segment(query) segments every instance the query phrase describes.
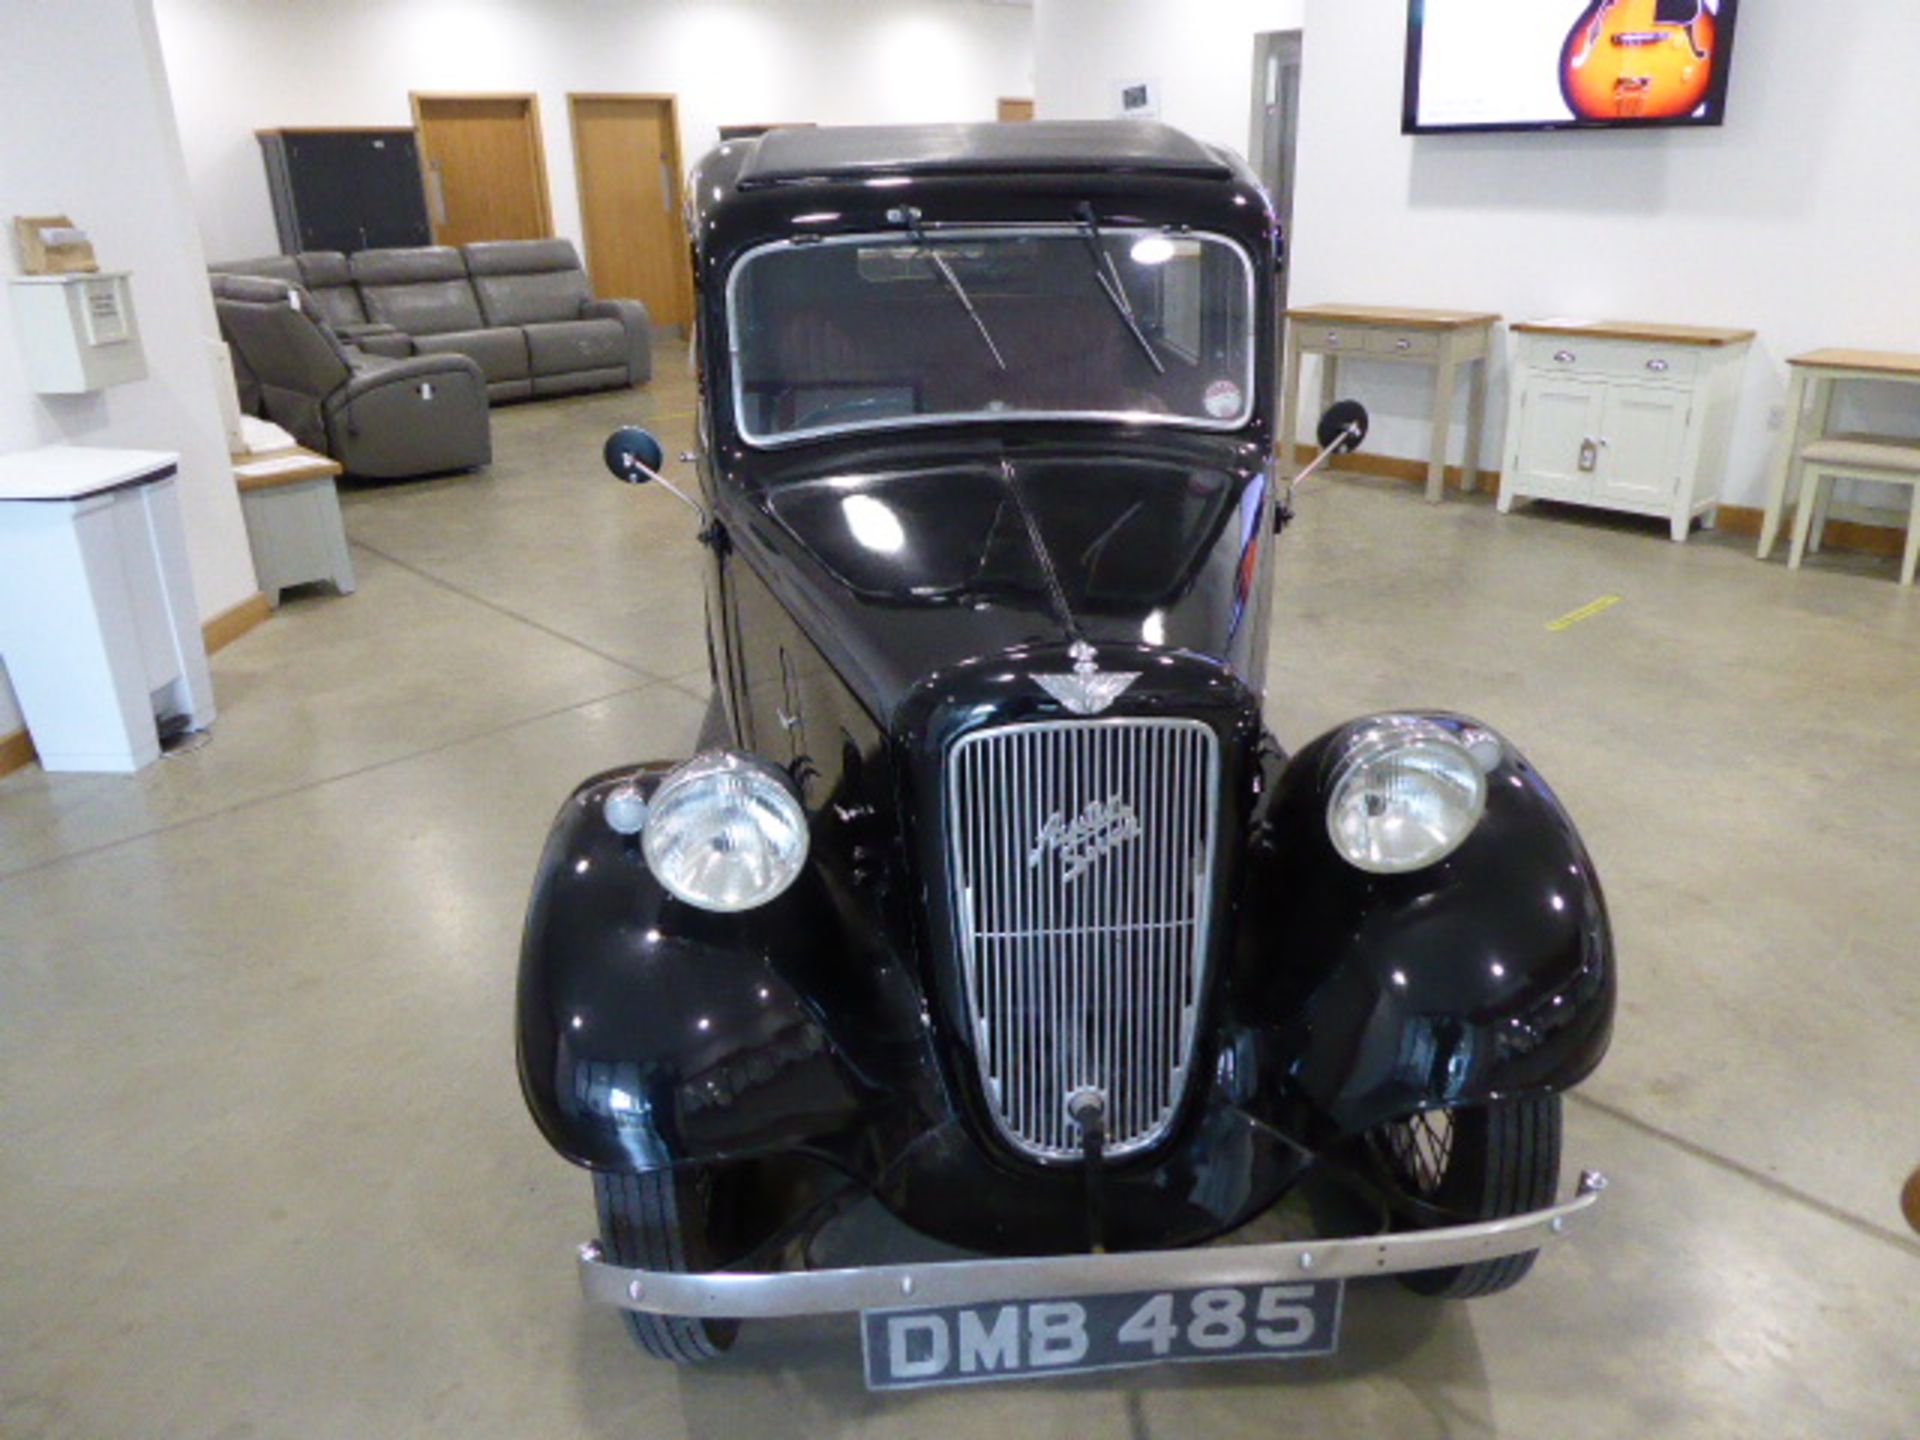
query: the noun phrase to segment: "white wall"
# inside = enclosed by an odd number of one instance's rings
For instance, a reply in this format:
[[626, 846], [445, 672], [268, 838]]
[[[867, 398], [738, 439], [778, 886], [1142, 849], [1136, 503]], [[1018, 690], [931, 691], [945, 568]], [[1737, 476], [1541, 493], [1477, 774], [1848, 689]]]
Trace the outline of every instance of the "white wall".
[[1034, 59], [1036, 114], [1041, 119], [1099, 119], [1118, 115], [1117, 88], [1121, 82], [1148, 80], [1160, 91], [1160, 120], [1243, 155], [1249, 152], [1254, 35], [1300, 28], [1306, 0], [1034, 0]]
[[555, 227], [578, 242], [580, 226], [566, 98], [568, 91], [663, 92], [679, 95], [683, 156], [689, 166], [716, 141], [720, 124], [804, 121], [831, 123], [991, 120], [997, 97], [1031, 95], [1031, 12], [1023, 7], [956, 0], [274, 0], [158, 0], [158, 14], [207, 253], [221, 260], [278, 251], [255, 129], [310, 125], [410, 124], [409, 91], [532, 91], [538, 93]]
[[[1348, 301], [1490, 309], [1513, 319], [1576, 316], [1733, 325], [1757, 329], [1726, 495], [1731, 503], [1762, 505], [1772, 409], [1784, 401], [1787, 357], [1825, 344], [1920, 351], [1920, 171], [1910, 143], [1920, 131], [1920, 93], [1911, 66], [1920, 49], [1920, 7], [1911, 0], [1828, 0], [1810, 25], [1808, 7], [1747, 2], [1740, 17], [1728, 121], [1724, 129], [1641, 133], [1403, 137], [1400, 132], [1405, 0], [1308, 0], [1293, 292], [1299, 302]], [[1382, 415], [1370, 448], [1408, 457], [1424, 454], [1426, 393], [1418, 372], [1355, 367], [1356, 386]], [[1890, 406], [1885, 392], [1870, 396], [1853, 423], [1920, 432], [1914, 401]], [[1484, 463], [1497, 466], [1497, 425]], [[1494, 412], [1504, 416], [1504, 382]]]
[[[31, 6], [7, 0], [0, 11], [0, 215], [64, 213], [90, 232], [103, 267], [129, 269], [150, 378], [87, 396], [46, 398], [29, 392], [9, 307], [0, 307], [0, 452], [63, 443], [173, 450], [182, 454], [179, 485], [200, 614], [205, 618], [248, 599], [256, 588], [206, 343], [217, 330], [149, 0], [70, 0]], [[20, 728], [17, 706], [0, 673], [0, 734]], [[0, 271], [15, 273], [10, 245]]]

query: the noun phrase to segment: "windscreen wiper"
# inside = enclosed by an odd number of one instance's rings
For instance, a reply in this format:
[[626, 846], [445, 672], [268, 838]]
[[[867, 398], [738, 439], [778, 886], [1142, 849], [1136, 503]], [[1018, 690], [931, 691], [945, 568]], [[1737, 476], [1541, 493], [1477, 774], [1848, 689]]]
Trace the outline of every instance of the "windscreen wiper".
[[997, 344], [962, 283], [945, 258], [930, 245], [921, 227], [921, 211], [916, 207], [901, 207], [889, 212], [888, 219], [905, 226], [918, 246], [920, 254], [930, 263], [975, 326], [1000, 370], [1006, 371], [1008, 367]]
[[1125, 293], [1119, 274], [1107, 249], [1091, 203], [1082, 202], [1078, 207], [1082, 236], [1093, 258], [1096, 278], [1115, 310], [1156, 371], [1165, 375], [1166, 368], [1139, 323], [1132, 306]]

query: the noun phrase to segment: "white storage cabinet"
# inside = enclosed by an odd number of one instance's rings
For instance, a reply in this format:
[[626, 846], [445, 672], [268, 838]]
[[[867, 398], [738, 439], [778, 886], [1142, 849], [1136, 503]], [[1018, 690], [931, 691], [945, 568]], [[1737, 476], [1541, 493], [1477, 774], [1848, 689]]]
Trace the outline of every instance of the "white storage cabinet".
[[1719, 503], [1751, 331], [1604, 322], [1536, 322], [1513, 327], [1518, 340], [1499, 511], [1509, 513], [1517, 500], [1537, 498], [1667, 518], [1674, 541], [1684, 542], [1694, 519], [1708, 516]]

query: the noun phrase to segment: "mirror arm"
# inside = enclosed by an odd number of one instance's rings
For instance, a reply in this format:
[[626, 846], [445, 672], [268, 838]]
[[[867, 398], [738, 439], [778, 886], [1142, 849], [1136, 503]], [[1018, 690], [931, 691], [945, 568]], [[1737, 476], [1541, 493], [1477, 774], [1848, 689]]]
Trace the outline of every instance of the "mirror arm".
[[636, 457], [628, 456], [623, 463], [629, 474], [622, 477], [630, 483], [652, 482], [657, 484], [691, 510], [699, 520], [703, 528], [710, 524], [710, 518], [702, 505], [693, 499], [658, 471], [641, 463]]
[[1357, 448], [1360, 437], [1358, 426], [1350, 424], [1343, 429], [1333, 445], [1323, 448], [1317, 457], [1288, 481], [1289, 492], [1330, 463], [1335, 458], [1346, 454]]

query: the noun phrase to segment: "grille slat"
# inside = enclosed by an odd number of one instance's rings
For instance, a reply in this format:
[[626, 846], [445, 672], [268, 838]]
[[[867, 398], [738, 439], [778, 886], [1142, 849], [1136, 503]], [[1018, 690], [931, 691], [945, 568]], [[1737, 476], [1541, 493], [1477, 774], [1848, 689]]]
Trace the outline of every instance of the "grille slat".
[[976, 1055], [990, 1110], [1009, 1142], [1039, 1159], [1070, 1159], [1080, 1155], [1080, 1137], [1065, 1108], [1074, 1091], [1091, 1086], [1107, 1096], [1109, 1154], [1122, 1155], [1154, 1145], [1170, 1125], [1186, 1082], [1204, 976], [1219, 772], [1217, 738], [1198, 720], [1117, 719], [1053, 722], [976, 732], [957, 743], [947, 761], [950, 884]]

